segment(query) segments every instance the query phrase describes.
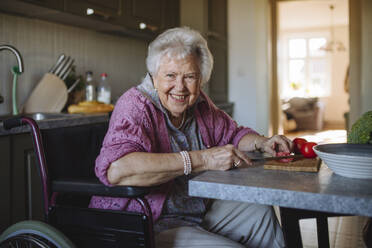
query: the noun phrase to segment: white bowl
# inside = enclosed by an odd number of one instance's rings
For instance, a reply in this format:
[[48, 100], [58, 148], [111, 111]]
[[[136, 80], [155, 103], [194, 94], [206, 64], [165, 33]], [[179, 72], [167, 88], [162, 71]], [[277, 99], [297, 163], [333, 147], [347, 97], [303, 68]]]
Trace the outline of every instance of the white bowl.
[[333, 172], [339, 175], [352, 178], [372, 179], [372, 145], [350, 144], [341, 143], [339, 144], [328, 144], [318, 145], [313, 147], [314, 151]]

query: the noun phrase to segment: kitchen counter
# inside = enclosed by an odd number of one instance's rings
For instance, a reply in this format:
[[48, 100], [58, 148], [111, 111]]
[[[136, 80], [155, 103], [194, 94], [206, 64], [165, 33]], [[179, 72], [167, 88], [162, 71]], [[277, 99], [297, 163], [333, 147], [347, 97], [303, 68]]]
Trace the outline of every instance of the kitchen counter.
[[[37, 121], [38, 125], [39, 125], [40, 129], [48, 129], [66, 127], [77, 126], [87, 124], [91, 124], [96, 123], [105, 122], [109, 121], [109, 116], [106, 112], [102, 114], [68, 114], [55, 118], [50, 118], [42, 120]], [[1, 121], [0, 124], [0, 136], [10, 135], [15, 134], [26, 133], [30, 131], [29, 127], [27, 125], [25, 126], [14, 128], [10, 130], [5, 130]]]

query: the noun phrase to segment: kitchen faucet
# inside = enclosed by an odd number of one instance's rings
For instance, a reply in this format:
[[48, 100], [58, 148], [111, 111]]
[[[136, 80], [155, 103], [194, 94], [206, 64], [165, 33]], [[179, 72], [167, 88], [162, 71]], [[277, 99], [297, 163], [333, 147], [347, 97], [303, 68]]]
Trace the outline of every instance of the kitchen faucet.
[[[15, 79], [13, 82], [13, 95], [12, 99], [13, 109], [13, 114], [17, 114], [18, 112], [16, 104], [16, 74], [20, 74], [23, 73], [24, 69], [22, 57], [17, 49], [10, 45], [0, 45], [0, 51], [3, 50], [8, 50], [12, 52], [16, 57], [18, 65], [18, 70], [16, 70], [13, 68], [12, 72], [13, 72]], [[0, 102], [1, 104], [4, 100], [3, 96], [0, 95]]]

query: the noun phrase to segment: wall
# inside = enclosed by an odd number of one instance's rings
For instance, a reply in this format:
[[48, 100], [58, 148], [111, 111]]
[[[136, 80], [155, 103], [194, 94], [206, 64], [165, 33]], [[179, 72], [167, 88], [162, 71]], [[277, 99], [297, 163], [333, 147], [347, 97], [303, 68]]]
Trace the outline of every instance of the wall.
[[330, 96], [322, 99], [325, 103], [325, 114], [324, 119], [326, 123], [331, 124], [345, 124], [344, 113], [349, 111], [349, 94], [345, 91], [344, 87], [345, 79], [347, 68], [349, 64], [349, 38], [348, 27], [344, 26], [345, 27], [337, 27], [334, 29], [335, 33], [335, 39], [342, 41], [346, 48], [346, 52], [337, 52], [332, 54], [332, 73], [331, 92]]
[[370, 45], [372, 38], [372, 26], [370, 25], [372, 22], [372, 1], [368, 0], [349, 0], [350, 12], [350, 115], [349, 126], [357, 120], [364, 112], [372, 110], [372, 72], [371, 68], [372, 60], [372, 49]]
[[[145, 58], [147, 51], [147, 43], [141, 40], [132, 38], [113, 36], [107, 35], [84, 29], [72, 27], [39, 20], [24, 18], [0, 13], [0, 44], [9, 44], [15, 46], [23, 56], [25, 68], [25, 72], [19, 77], [17, 94], [19, 105], [23, 104], [33, 89], [42, 77], [56, 61], [57, 57], [62, 53], [72, 56], [75, 60], [76, 69], [79, 74], [85, 74], [85, 71], [92, 70], [97, 78], [101, 72], [107, 72], [112, 88], [113, 99], [117, 98], [126, 90], [132, 86], [137, 84], [146, 71], [145, 66]], [[0, 104], [0, 115], [11, 113], [11, 87], [12, 75], [9, 69], [16, 64], [16, 58], [9, 52], [4, 50], [0, 52], [0, 93], [5, 99], [4, 103]]]
[[269, 10], [268, 1], [256, 0], [228, 0], [228, 49], [229, 53], [228, 57], [229, 81], [229, 101], [235, 102], [234, 114], [234, 118], [239, 124], [248, 126], [253, 128], [262, 134], [268, 135], [270, 113], [269, 98], [269, 77], [270, 71], [268, 57], [268, 33]]
[[[234, 103], [234, 119], [241, 125], [248, 126], [263, 134], [268, 134], [269, 116], [269, 69], [267, 57], [268, 39], [267, 33], [268, 9], [268, 2], [260, 0], [227, 0], [228, 4], [227, 14], [228, 30], [228, 77], [229, 91], [228, 100]], [[186, 25], [201, 31], [204, 36], [207, 29], [208, 19], [206, 18], [207, 6], [207, 0], [180, 0], [181, 12], [181, 25]]]

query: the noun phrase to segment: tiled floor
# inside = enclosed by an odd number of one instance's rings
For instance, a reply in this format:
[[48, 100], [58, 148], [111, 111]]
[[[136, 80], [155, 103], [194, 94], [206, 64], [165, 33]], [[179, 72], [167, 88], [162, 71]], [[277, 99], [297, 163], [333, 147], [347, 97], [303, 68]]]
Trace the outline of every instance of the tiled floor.
[[[330, 248], [364, 248], [365, 246], [362, 240], [362, 229], [366, 221], [365, 217], [350, 216], [348, 217], [336, 217], [328, 218], [330, 242]], [[285, 135], [290, 138], [301, 137], [320, 144], [329, 143], [346, 143], [346, 131], [341, 129], [331, 129], [318, 132], [311, 131], [301, 132], [294, 132], [286, 133]], [[317, 244], [316, 221], [315, 219], [306, 219], [300, 221], [302, 239], [304, 248], [314, 248], [318, 247]]]

